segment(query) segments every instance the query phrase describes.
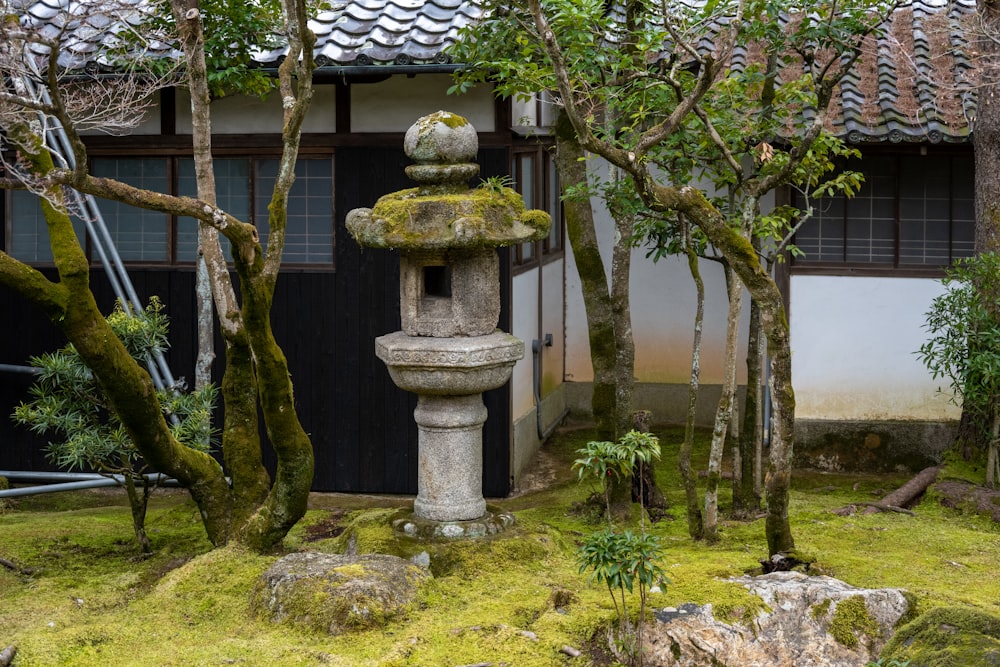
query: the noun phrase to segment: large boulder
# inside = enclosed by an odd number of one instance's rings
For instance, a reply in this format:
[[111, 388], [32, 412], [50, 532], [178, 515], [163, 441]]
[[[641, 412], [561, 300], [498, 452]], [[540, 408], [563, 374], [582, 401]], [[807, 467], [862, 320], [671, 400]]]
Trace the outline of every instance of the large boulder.
[[291, 554], [278, 560], [261, 576], [252, 594], [251, 607], [262, 616], [335, 635], [349, 631], [383, 626], [393, 619], [405, 613], [415, 600], [421, 583], [431, 577], [428, 570], [398, 557], [379, 554], [347, 555], [305, 552]]
[[935, 608], [923, 614], [910, 623], [900, 628], [883, 650], [881, 656], [886, 663], [891, 660], [906, 664], [910, 667], [960, 667], [1000, 665], [1000, 618], [982, 611], [968, 608]]
[[647, 628], [647, 665], [665, 667], [798, 667], [805, 665], [822, 665], [826, 667], [862, 667], [876, 656], [909, 606], [902, 592], [896, 589], [859, 589], [827, 576], [809, 576], [796, 572], [777, 572], [760, 576], [735, 579], [763, 600], [762, 610], [750, 618], [728, 624], [714, 618], [711, 606], [685, 605], [679, 609], [668, 609], [657, 613], [657, 621]]

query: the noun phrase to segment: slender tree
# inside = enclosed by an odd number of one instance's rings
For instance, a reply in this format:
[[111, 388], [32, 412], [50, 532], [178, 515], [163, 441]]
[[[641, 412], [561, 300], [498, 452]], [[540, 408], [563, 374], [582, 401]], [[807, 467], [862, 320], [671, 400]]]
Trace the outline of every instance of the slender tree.
[[[758, 219], [759, 202], [768, 192], [791, 183], [806, 188], [851, 188], [857, 177], [844, 176], [825, 181], [835, 155], [848, 152], [827, 130], [828, 111], [836, 86], [862, 52], [866, 40], [884, 21], [895, 3], [870, 0], [848, 0], [836, 3], [808, 2], [790, 9], [783, 1], [722, 0], [697, 6], [630, 1], [622, 4], [569, 0], [504, 2], [477, 31], [475, 63], [492, 71], [510, 90], [551, 90], [564, 110], [581, 146], [628, 174], [642, 203], [652, 212], [681, 212], [726, 260], [757, 304], [768, 345], [774, 414], [766, 489], [768, 512], [765, 531], [771, 555], [795, 548], [787, 515], [794, 429], [794, 403], [788, 326], [781, 294], [747, 235], [756, 233], [781, 240], [796, 219], [789, 210]], [[695, 177], [713, 161], [724, 163], [731, 174], [707, 190], [693, 185], [696, 180], [660, 167], [674, 164], [678, 153], [688, 156]], [[765, 53], [779, 54], [774, 103], [766, 109], [760, 106], [768, 72]], [[721, 184], [738, 195], [732, 208], [716, 195]]]
[[[22, 28], [15, 16], [0, 27], [0, 75], [13, 85], [0, 93], [0, 123], [4, 132], [7, 175], [0, 183], [5, 188], [29, 188], [40, 195], [58, 279], [49, 281], [41, 272], [0, 251], [0, 282], [40, 307], [69, 340], [100, 381], [109, 402], [145, 460], [157, 470], [183, 482], [199, 506], [209, 539], [218, 546], [234, 540], [262, 552], [275, 546], [305, 511], [313, 470], [312, 448], [296, 414], [286, 359], [271, 333], [269, 313], [284, 243], [287, 194], [292, 182], [302, 123], [311, 98], [313, 34], [308, 30], [305, 2], [284, 0], [274, 26], [288, 43], [288, 53], [277, 73], [284, 111], [283, 148], [278, 179], [271, 202], [267, 249], [261, 247], [255, 227], [215, 206], [211, 164], [209, 89], [213, 73], [206, 64], [202, 11], [196, 0], [171, 2], [169, 14], [147, 16], [150, 25], [174, 21], [183, 58], [183, 78], [191, 93], [199, 198], [176, 197], [89, 174], [86, 146], [80, 135], [79, 119], [93, 113], [95, 99], [113, 99], [109, 113], [136, 107], [137, 94], [125, 95], [122, 87], [146, 80], [142, 72], [123, 72], [121, 77], [66, 78], [58, 63], [64, 45], [60, 34]], [[148, 373], [137, 364], [114, 335], [98, 309], [89, 285], [89, 263], [70, 222], [65, 188], [147, 209], [200, 220], [202, 245], [226, 346], [226, 371], [222, 386], [226, 420], [222, 430], [222, 446], [231, 484], [214, 458], [179, 443], [167, 426]], [[84, 20], [119, 21], [141, 31], [143, 17], [133, 5], [87, 5], [94, 17], [78, 15], [54, 25], [73, 26]], [[39, 117], [58, 120], [66, 132], [75, 167], [54, 162]], [[278, 462], [274, 482], [263, 467], [257, 417], [259, 411]], [[217, 236], [229, 240], [242, 300], [236, 300]], [[32, 87], [44, 87], [52, 97], [48, 101], [31, 94]], [[261, 8], [254, 4], [245, 10], [254, 14]]]

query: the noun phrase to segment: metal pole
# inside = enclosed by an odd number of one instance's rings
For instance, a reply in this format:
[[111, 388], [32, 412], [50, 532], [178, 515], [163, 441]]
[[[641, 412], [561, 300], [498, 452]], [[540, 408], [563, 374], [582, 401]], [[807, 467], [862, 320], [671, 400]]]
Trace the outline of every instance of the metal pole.
[[[94, 473], [41, 473], [10, 471], [0, 471], [0, 477], [5, 477], [9, 479], [22, 479], [28, 481], [38, 481], [42, 479], [60, 479], [54, 475], [68, 475], [64, 479], [79, 477], [84, 478], [61, 483], [36, 485], [9, 489], [0, 490], [0, 498], [17, 497], [32, 495], [117, 486], [123, 485], [125, 480], [123, 475], [113, 475], [107, 476]], [[178, 481], [158, 473], [143, 475], [146, 480], [161, 486], [179, 486]]]
[[0, 364], [0, 372], [6, 372], [37, 375], [40, 372], [38, 368], [30, 366], [4, 364]]
[[[144, 310], [95, 200], [92, 196], [72, 189], [73, 196], [81, 213], [81, 217], [93, 241], [93, 245], [104, 268], [116, 297], [125, 305], [140, 313]], [[75, 168], [75, 158], [64, 129], [59, 119], [39, 113], [39, 118], [45, 128], [45, 133], [50, 139], [50, 152], [70, 169]], [[175, 387], [176, 382], [162, 352], [156, 349], [146, 364], [156, 388], [163, 389]], [[26, 87], [36, 99], [51, 105], [51, 96], [45, 85], [38, 85], [26, 75], [23, 80]], [[34, 59], [28, 58], [29, 65], [35, 67]], [[41, 76], [36, 67], [35, 74]], [[172, 421], [176, 422], [176, 417], [172, 415]]]

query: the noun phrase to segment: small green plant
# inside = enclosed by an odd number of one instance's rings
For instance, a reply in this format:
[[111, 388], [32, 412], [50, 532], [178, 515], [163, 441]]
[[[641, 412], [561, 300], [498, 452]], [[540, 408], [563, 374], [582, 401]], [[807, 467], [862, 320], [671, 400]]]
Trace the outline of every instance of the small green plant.
[[[654, 435], [633, 430], [615, 442], [593, 441], [577, 451], [581, 456], [572, 463], [580, 481], [587, 479], [597, 483], [603, 495], [608, 526], [586, 538], [577, 553], [580, 575], [591, 569], [591, 579], [606, 585], [614, 604], [618, 621], [617, 637], [611, 636], [614, 646], [630, 664], [642, 665], [641, 645], [648, 594], [654, 586], [664, 586], [669, 583], [659, 562], [662, 547], [657, 536], [646, 534], [644, 521], [645, 507], [641, 511], [640, 530], [638, 534], [628, 530], [620, 532], [615, 529], [610, 509], [609, 482], [623, 480], [631, 476], [640, 464], [650, 464], [660, 458], [659, 440]], [[639, 609], [635, 629], [630, 625], [627, 594], [634, 594], [637, 590], [639, 598]]]
[[996, 485], [1000, 471], [998, 444], [1000, 440], [1000, 254], [983, 253], [975, 257], [962, 260], [949, 270], [942, 282], [946, 292], [934, 299], [926, 317], [925, 327], [930, 335], [929, 339], [916, 353], [935, 379], [947, 378], [954, 401], [988, 433], [986, 480], [991, 487]]
[[[605, 584], [613, 601], [618, 619], [618, 635], [619, 649], [627, 656], [636, 658], [636, 664], [642, 664], [640, 649], [644, 617], [648, 593], [655, 586], [665, 586], [667, 582], [665, 572], [658, 562], [662, 548], [658, 536], [628, 531], [618, 532], [610, 527], [589, 535], [577, 553], [580, 575], [591, 569], [591, 580]], [[636, 633], [631, 632], [626, 594], [633, 594], [637, 588], [640, 602]]]
[[572, 469], [577, 471], [579, 481], [588, 480], [598, 485], [605, 500], [606, 514], [610, 525], [611, 517], [608, 508], [610, 501], [608, 494], [610, 489], [609, 481], [623, 481], [629, 478], [640, 464], [651, 464], [659, 459], [661, 451], [658, 438], [652, 434], [631, 430], [616, 442], [600, 441], [592, 441], [576, 452], [582, 456], [574, 461]]
[[[69, 470], [90, 469], [113, 478], [126, 490], [131, 508], [136, 539], [144, 555], [152, 552], [144, 524], [149, 495], [156, 483], [147, 476], [148, 468], [105, 396], [98, 382], [71, 344], [59, 350], [30, 358], [30, 364], [39, 370], [36, 379], [29, 392], [34, 399], [14, 409], [13, 419], [36, 433], [56, 436], [47, 446], [46, 455], [58, 467]], [[214, 433], [210, 420], [217, 392], [215, 386], [208, 386], [187, 394], [174, 388], [158, 391], [158, 397], [165, 415], [171, 423], [171, 432], [179, 442], [201, 451], [209, 451]], [[118, 304], [106, 320], [132, 356], [141, 362], [147, 362], [156, 351], [163, 352], [167, 346], [168, 323], [159, 300], [153, 297], [145, 311], [134, 315]]]
[[509, 175], [499, 175], [490, 177], [481, 180], [479, 188], [483, 189], [495, 194], [502, 194], [505, 189], [514, 187], [514, 181]]

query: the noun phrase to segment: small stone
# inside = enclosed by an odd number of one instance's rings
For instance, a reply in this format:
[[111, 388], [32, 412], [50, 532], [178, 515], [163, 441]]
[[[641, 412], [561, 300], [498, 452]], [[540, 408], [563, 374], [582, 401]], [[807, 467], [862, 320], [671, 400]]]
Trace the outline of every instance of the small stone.
[[441, 527], [441, 534], [445, 537], [454, 538], [463, 536], [464, 532], [461, 526], [453, 524], [447, 524]]
[[571, 657], [579, 657], [581, 654], [581, 652], [575, 648], [568, 645], [564, 645], [559, 651]]
[[410, 559], [414, 564], [424, 568], [429, 568], [430, 564], [430, 557], [428, 552], [424, 551], [414, 556]]
[[404, 150], [407, 156], [419, 163], [432, 164], [453, 164], [470, 162], [475, 158], [478, 151], [478, 136], [474, 127], [463, 117], [447, 111], [439, 111], [417, 120], [407, 131], [404, 138]]
[[538, 640], [536, 633], [529, 631], [520, 631], [520, 635], [524, 637], [533, 641], [537, 642]]

